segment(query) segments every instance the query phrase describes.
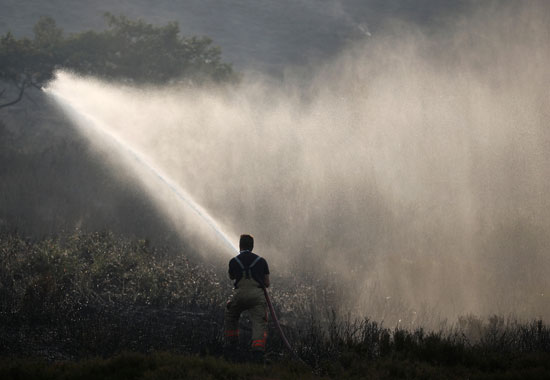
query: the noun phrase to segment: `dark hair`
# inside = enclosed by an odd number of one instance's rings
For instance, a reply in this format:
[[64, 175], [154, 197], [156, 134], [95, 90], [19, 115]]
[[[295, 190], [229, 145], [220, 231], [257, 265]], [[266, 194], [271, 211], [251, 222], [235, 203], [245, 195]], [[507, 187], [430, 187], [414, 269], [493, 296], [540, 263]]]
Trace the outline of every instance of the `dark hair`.
[[253, 236], [245, 234], [244, 234], [240, 236], [240, 240], [239, 244], [240, 250], [252, 250], [254, 246], [254, 240]]

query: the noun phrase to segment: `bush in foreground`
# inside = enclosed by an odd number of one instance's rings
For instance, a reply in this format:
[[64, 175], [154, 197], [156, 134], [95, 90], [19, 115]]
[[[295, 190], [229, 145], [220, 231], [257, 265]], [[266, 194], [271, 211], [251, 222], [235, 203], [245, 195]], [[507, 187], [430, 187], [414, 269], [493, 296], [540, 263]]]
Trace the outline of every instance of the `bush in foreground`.
[[[304, 300], [315, 299], [318, 290], [289, 279], [279, 282], [293, 285], [276, 289], [275, 297], [288, 309], [279, 310], [287, 321], [283, 327], [298, 354], [311, 368], [291, 363], [280, 338], [271, 325], [268, 356], [275, 364], [267, 369], [243, 364], [231, 364], [221, 359], [223, 344], [223, 308], [231, 287], [227, 281], [218, 281], [222, 273], [205, 263], [150, 247], [147, 242], [124, 239], [109, 233], [75, 234], [34, 241], [9, 233], [0, 234], [0, 355], [8, 360], [0, 362], [0, 378], [40, 378], [74, 377], [131, 378], [235, 378], [289, 378], [302, 377], [359, 378], [367, 375], [377, 378], [438, 378], [485, 377], [495, 373], [502, 377], [535, 378], [550, 371], [550, 329], [542, 321], [520, 322], [495, 316], [486, 320], [473, 316], [461, 317], [457, 324], [440, 331], [411, 330], [386, 327], [367, 318], [357, 319], [335, 312], [337, 306], [324, 301], [304, 306]], [[245, 318], [240, 326], [244, 332], [241, 344], [245, 347], [250, 331]], [[111, 359], [89, 359], [98, 356]]]

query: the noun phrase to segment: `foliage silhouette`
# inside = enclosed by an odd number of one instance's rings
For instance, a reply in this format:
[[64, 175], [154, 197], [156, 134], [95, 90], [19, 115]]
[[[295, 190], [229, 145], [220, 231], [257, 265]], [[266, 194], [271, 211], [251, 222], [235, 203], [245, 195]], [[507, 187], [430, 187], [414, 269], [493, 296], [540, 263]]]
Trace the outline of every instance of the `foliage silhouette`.
[[86, 31], [66, 36], [51, 17], [41, 17], [33, 28], [34, 38], [16, 38], [9, 32], [0, 37], [0, 81], [14, 86], [17, 90], [16, 99], [0, 104], [0, 108], [7, 107], [20, 101], [26, 88], [33, 86], [39, 88], [52, 78], [56, 70], [62, 68], [79, 74], [95, 76], [110, 80], [142, 84], [153, 84], [182, 83], [188, 85], [195, 85], [209, 83], [233, 82], [238, 80], [238, 76], [233, 70], [231, 65], [222, 61], [220, 47], [213, 46], [211, 38], [194, 36], [188, 37], [181, 36], [178, 24], [173, 22], [163, 26], [155, 26], [142, 20], [131, 20], [125, 16], [106, 13], [107, 29], [103, 31]]

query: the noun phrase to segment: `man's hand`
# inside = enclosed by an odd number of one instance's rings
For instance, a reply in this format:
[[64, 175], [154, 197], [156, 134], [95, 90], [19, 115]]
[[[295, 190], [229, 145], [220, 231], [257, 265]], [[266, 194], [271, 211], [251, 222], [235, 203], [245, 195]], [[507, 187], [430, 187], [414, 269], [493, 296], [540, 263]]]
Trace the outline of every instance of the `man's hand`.
[[267, 289], [270, 285], [270, 279], [268, 274], [266, 275], [264, 275], [264, 285]]

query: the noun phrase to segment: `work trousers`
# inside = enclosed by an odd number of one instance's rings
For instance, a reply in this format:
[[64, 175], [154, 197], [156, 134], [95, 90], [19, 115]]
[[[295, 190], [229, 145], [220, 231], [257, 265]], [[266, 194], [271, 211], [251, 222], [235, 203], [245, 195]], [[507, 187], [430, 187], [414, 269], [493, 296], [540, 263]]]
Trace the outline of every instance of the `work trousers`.
[[225, 312], [225, 330], [226, 342], [230, 344], [237, 344], [239, 340], [239, 320], [240, 316], [243, 311], [248, 311], [252, 322], [252, 350], [257, 351], [265, 351], [267, 332], [267, 312], [266, 303], [263, 291], [254, 280], [242, 278], [238, 283], [238, 287], [227, 304]]

